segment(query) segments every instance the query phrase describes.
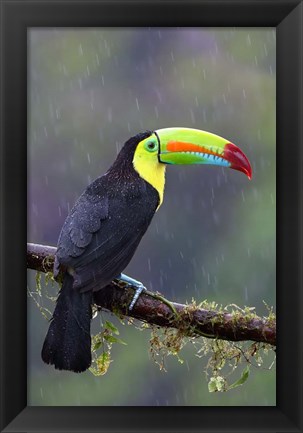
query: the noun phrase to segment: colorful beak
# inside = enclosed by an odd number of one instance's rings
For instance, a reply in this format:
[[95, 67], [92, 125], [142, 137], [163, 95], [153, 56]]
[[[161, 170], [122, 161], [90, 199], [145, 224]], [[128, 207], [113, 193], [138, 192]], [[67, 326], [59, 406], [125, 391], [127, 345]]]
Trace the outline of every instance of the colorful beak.
[[209, 164], [227, 167], [243, 172], [251, 179], [252, 175], [252, 171], [250, 163], [248, 159], [241, 149], [224, 138], [208, 132], [200, 130], [188, 128], [166, 128], [155, 131], [159, 141], [159, 161], [166, 164]]

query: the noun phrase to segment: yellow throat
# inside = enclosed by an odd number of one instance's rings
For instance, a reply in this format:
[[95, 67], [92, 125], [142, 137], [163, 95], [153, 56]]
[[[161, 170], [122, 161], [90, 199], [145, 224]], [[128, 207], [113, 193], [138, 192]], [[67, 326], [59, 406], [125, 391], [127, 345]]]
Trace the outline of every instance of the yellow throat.
[[156, 189], [159, 195], [159, 204], [156, 210], [158, 210], [163, 201], [164, 190], [165, 182], [165, 176], [166, 164], [159, 163], [157, 154], [148, 154], [140, 144], [140, 143], [137, 148], [135, 152], [133, 160], [133, 164], [134, 168], [141, 177]]

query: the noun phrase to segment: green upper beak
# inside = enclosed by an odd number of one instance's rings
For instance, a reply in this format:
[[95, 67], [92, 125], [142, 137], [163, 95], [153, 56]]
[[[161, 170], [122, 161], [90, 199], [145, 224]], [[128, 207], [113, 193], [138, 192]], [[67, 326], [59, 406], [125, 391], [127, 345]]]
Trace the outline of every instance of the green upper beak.
[[177, 128], [170, 128], [160, 129], [155, 132], [159, 142], [159, 151], [158, 156], [160, 162], [168, 164], [212, 164], [230, 168], [241, 171], [247, 175], [250, 180], [252, 176], [252, 171], [250, 163], [246, 156], [236, 145], [221, 137], [205, 131], [188, 128]]

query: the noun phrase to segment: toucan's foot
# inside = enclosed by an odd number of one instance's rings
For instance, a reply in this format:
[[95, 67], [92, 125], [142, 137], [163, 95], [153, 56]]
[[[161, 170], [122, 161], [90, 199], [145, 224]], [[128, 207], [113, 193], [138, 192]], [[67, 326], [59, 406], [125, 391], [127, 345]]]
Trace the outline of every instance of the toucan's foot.
[[176, 309], [174, 305], [162, 296], [148, 291], [144, 285], [139, 281], [132, 278], [124, 274], [119, 274], [121, 275], [117, 278], [126, 284], [126, 287], [131, 287], [135, 289], [135, 293], [131, 302], [129, 306], [129, 310], [132, 310], [140, 295], [143, 291], [145, 292], [151, 297], [155, 299], [160, 301], [168, 306], [176, 317], [178, 317], [178, 314]]
[[143, 291], [147, 291], [146, 287], [139, 281], [132, 278], [124, 274], [121, 274], [118, 279], [126, 283], [126, 285], [135, 289], [135, 293], [131, 302], [129, 306], [129, 310], [132, 310], [140, 295]]

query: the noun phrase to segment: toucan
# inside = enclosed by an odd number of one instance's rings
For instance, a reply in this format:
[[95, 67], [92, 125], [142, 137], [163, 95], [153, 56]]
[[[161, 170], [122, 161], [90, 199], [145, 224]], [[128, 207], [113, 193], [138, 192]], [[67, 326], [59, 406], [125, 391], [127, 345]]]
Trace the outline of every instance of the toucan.
[[142, 283], [121, 274], [132, 258], [155, 213], [159, 208], [163, 200], [166, 166], [178, 164], [210, 164], [234, 169], [243, 172], [251, 179], [252, 171], [249, 160], [239, 147], [225, 139], [210, 132], [189, 128], [174, 127], [139, 133], [126, 141], [113, 164], [105, 174], [92, 182], [79, 197], [65, 220], [59, 238], [55, 257], [54, 276], [62, 282], [56, 305], [42, 349], [42, 358], [45, 363], [54, 365], [55, 369], [82, 372], [91, 366], [91, 338], [90, 329], [92, 314], [93, 294], [110, 284], [113, 279], [120, 278], [128, 284], [135, 285], [137, 290], [129, 308], [133, 307], [141, 291], [145, 289]]

